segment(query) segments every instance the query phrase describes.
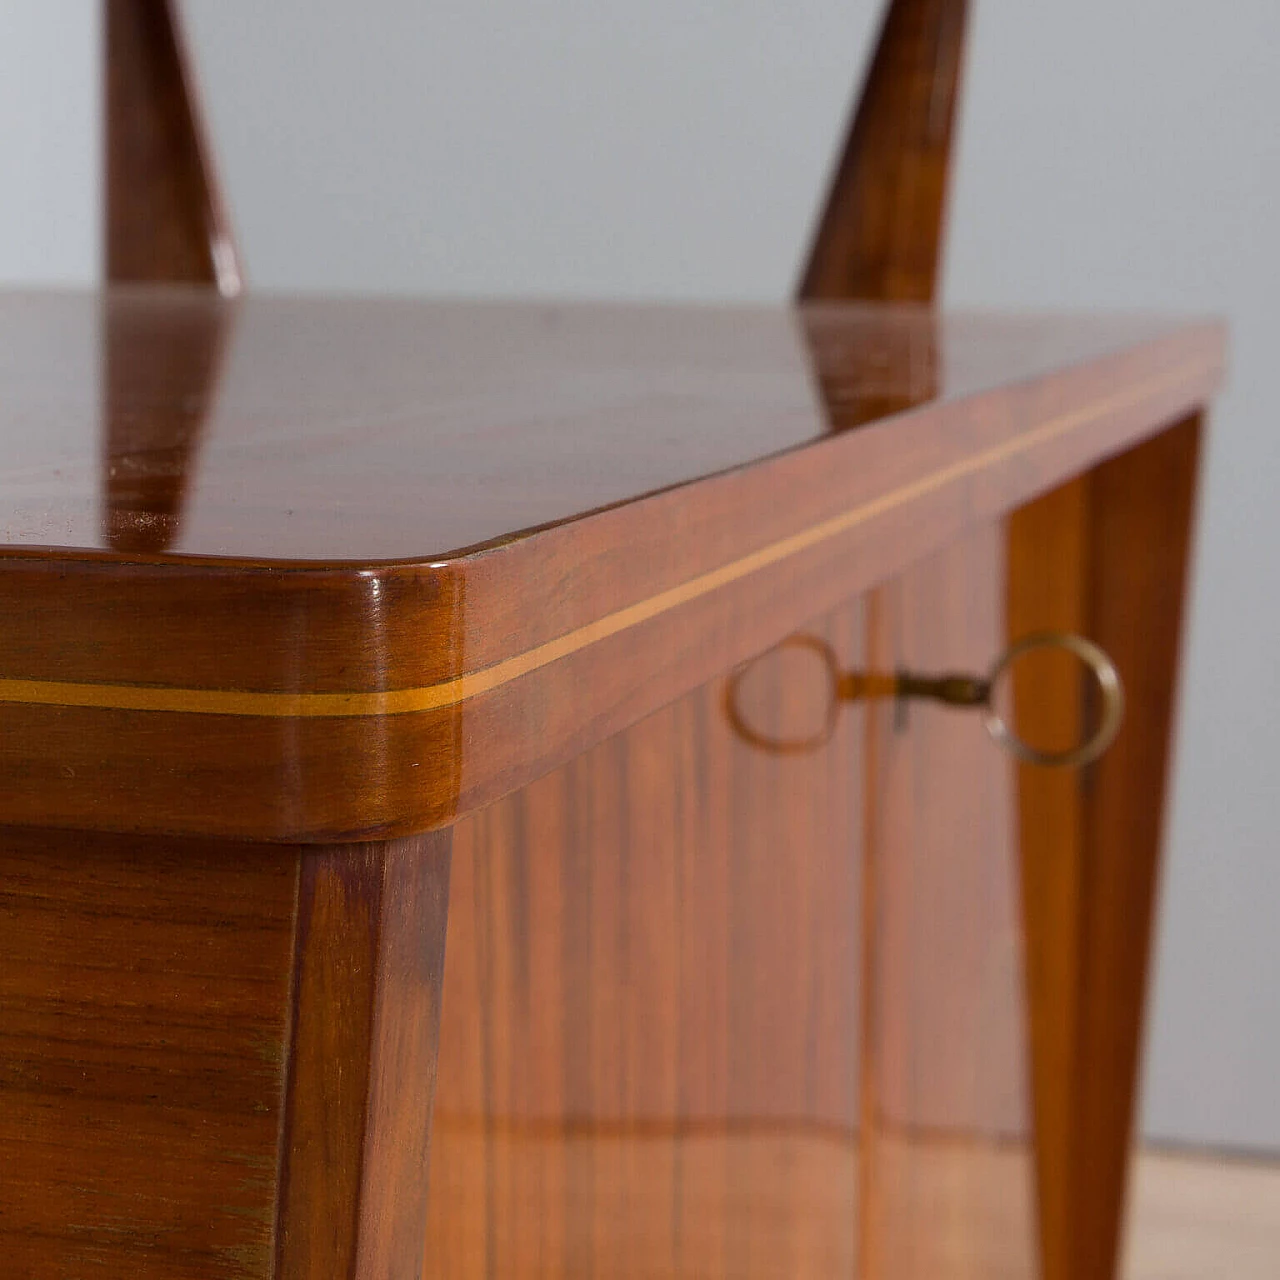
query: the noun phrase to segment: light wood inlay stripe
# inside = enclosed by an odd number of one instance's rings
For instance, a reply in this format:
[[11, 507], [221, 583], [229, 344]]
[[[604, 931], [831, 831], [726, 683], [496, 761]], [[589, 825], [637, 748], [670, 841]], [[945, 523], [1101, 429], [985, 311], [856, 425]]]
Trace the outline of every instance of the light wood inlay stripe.
[[0, 679], [0, 702], [141, 711], [276, 718], [375, 717], [439, 710], [488, 692], [558, 660], [870, 522], [891, 511], [1000, 464], [1113, 413], [1136, 407], [1149, 399], [1199, 383], [1217, 366], [1181, 370], [1177, 378], [1153, 379], [1054, 418], [999, 445], [949, 465], [719, 567], [490, 666], [421, 687], [382, 691], [324, 692], [278, 692], [101, 683], [81, 683], [19, 678]]

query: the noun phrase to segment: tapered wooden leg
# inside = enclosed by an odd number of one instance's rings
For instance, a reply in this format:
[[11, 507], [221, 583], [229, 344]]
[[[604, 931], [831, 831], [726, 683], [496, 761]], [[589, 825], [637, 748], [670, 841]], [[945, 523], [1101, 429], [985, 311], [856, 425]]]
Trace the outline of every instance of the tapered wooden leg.
[[414, 1280], [422, 1274], [425, 1241], [428, 1153], [437, 1062], [452, 832], [387, 842], [302, 851], [296, 924], [292, 1019], [279, 1204], [277, 1277], [281, 1280]]
[[[1194, 505], [1200, 432], [1199, 416], [1182, 422], [1019, 512], [1010, 522], [1009, 629], [1013, 635], [1049, 626], [1079, 631], [1098, 641], [1111, 655], [1127, 685], [1127, 721], [1111, 750], [1084, 774], [1054, 773], [1025, 766], [1020, 772], [1019, 793], [1044, 1273], [1048, 1280], [1110, 1280], [1116, 1271], [1135, 1106], [1151, 932], [1170, 758], [1180, 635]], [[1030, 737], [1058, 739], [1077, 733], [1084, 717], [1075, 674], [1038, 672], [1033, 697], [1027, 672], [1015, 689], [1019, 727]]]

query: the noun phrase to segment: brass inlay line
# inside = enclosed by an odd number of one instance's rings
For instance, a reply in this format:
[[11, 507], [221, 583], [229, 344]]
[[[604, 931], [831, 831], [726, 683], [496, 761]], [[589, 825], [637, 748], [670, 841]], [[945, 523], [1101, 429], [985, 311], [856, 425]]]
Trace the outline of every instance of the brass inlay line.
[[954, 463], [731, 562], [488, 667], [417, 688], [363, 692], [272, 692], [21, 679], [0, 679], [0, 702], [129, 710], [279, 718], [372, 717], [438, 710], [490, 691], [542, 667], [862, 525], [894, 509], [1043, 444], [1078, 427], [1194, 380], [1184, 373], [1176, 379], [1153, 379], [1056, 418], [976, 455]]

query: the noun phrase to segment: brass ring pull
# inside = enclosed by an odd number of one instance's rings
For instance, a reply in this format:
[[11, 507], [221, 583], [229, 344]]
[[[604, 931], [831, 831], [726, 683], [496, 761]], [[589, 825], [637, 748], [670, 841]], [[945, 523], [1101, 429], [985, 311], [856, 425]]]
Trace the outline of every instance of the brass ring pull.
[[823, 725], [815, 734], [792, 738], [774, 737], [757, 731], [742, 713], [739, 706], [739, 695], [742, 681], [760, 658], [743, 663], [731, 675], [727, 683], [725, 699], [726, 714], [735, 733], [749, 744], [772, 754], [803, 754], [819, 749], [833, 736], [841, 703], [863, 695], [850, 693], [846, 687], [848, 680], [862, 678], [850, 673], [842, 673], [836, 655], [827, 642], [818, 637], [805, 634], [795, 634], [787, 637], [761, 657], [785, 649], [807, 649], [816, 653], [822, 662], [829, 686]]
[[[1050, 767], [1082, 767], [1098, 759], [1112, 744], [1122, 724], [1125, 702], [1122, 682], [1113, 661], [1097, 644], [1077, 634], [1054, 631], [1046, 631], [1026, 636], [1012, 644], [997, 660], [987, 676], [987, 696], [983, 713], [984, 725], [993, 740], [1024, 762]], [[1058, 751], [1048, 751], [1024, 742], [992, 707], [992, 695], [1000, 679], [1007, 675], [1018, 659], [1029, 653], [1048, 648], [1063, 648], [1081, 660], [1094, 678], [1102, 700], [1098, 725], [1088, 739], [1074, 747]]]
[[[726, 711], [733, 729], [744, 741], [773, 754], [801, 754], [817, 750], [834, 734], [840, 703], [888, 697], [903, 701], [921, 698], [941, 702], [948, 706], [981, 710], [985, 729], [994, 741], [1022, 761], [1048, 767], [1081, 767], [1095, 761], [1111, 745], [1120, 728], [1124, 711], [1124, 689], [1114, 664], [1099, 646], [1076, 634], [1048, 631], [1022, 637], [997, 658], [985, 677], [962, 674], [925, 676], [903, 671], [893, 675], [841, 670], [834, 651], [821, 637], [799, 634], [784, 639], [775, 649], [798, 648], [815, 652], [823, 664], [829, 688], [824, 723], [815, 734], [791, 739], [765, 735], [751, 725], [739, 706], [741, 682], [754, 664], [747, 663], [732, 674], [726, 687]], [[1063, 648], [1080, 659], [1089, 670], [1098, 687], [1101, 703], [1098, 725], [1086, 741], [1065, 750], [1053, 751], [1038, 748], [1021, 739], [993, 707], [993, 693], [1021, 657], [1046, 648]]]

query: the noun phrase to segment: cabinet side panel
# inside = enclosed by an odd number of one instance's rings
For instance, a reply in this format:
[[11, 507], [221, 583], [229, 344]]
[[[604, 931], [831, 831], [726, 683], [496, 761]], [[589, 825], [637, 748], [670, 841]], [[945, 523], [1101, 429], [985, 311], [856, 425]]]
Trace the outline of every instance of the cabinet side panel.
[[0, 830], [0, 1251], [5, 1277], [147, 1280], [266, 1280], [270, 1275], [297, 866], [294, 850], [9, 828]]

